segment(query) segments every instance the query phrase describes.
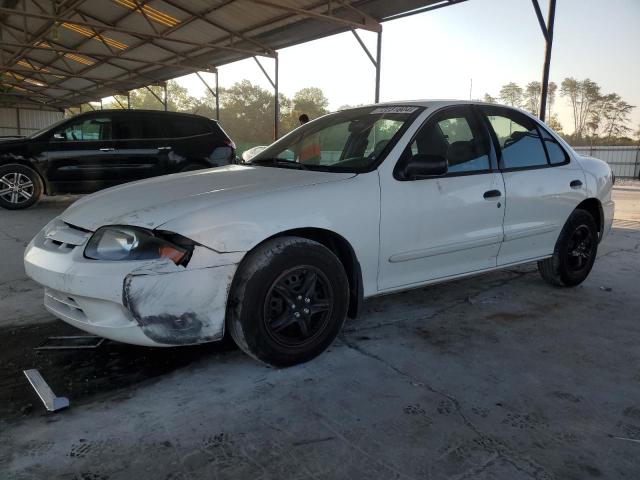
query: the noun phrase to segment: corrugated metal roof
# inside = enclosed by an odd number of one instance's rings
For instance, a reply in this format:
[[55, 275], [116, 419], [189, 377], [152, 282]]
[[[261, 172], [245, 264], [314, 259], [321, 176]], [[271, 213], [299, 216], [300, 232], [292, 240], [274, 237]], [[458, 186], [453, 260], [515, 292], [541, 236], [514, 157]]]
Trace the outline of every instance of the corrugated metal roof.
[[64, 108], [163, 81], [195, 71], [212, 70], [216, 67], [256, 55], [275, 56], [278, 49], [346, 31], [353, 27], [377, 30], [381, 21], [391, 16], [430, 6], [437, 7], [457, 3], [461, 0], [210, 0], [60, 0], [56, 2], [0, 0], [0, 104], [33, 102]]

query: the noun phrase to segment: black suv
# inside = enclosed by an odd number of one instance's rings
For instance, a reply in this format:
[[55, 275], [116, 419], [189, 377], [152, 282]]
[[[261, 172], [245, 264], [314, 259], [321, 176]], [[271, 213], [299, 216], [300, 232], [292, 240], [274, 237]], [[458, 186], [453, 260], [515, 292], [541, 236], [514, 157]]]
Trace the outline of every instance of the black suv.
[[88, 193], [126, 182], [160, 175], [225, 165], [235, 161], [235, 145], [216, 122], [200, 116], [180, 113], [139, 110], [101, 110], [81, 114], [61, 121], [28, 137], [0, 140], [0, 206], [9, 209], [23, 209], [35, 204], [43, 194]]

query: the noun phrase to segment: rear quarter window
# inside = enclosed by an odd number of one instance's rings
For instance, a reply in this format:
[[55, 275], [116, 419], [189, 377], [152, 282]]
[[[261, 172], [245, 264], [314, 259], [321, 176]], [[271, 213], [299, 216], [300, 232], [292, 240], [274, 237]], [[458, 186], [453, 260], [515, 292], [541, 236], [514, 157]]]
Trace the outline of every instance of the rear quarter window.
[[545, 145], [548, 154], [550, 165], [558, 165], [566, 163], [569, 161], [568, 155], [561, 145], [547, 132], [543, 129], [541, 129]]
[[205, 119], [202, 119], [190, 117], [180, 117], [176, 116], [166, 120], [166, 124], [169, 136], [173, 138], [187, 137], [212, 133], [212, 127], [210, 122]]

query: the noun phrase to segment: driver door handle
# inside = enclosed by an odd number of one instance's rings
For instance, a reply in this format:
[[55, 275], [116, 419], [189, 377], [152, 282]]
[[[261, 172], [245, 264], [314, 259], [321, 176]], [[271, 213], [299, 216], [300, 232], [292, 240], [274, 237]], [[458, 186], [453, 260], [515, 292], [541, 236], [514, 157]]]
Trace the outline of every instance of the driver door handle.
[[170, 146], [164, 146], [156, 148], [161, 151], [165, 151], [170, 150], [173, 148]]
[[102, 152], [112, 152], [116, 149], [112, 148], [104, 147], [106, 148], [100, 148], [99, 150]]
[[499, 197], [501, 196], [501, 192], [498, 190], [490, 190], [486, 192], [485, 192], [483, 196], [486, 199], [494, 198]]

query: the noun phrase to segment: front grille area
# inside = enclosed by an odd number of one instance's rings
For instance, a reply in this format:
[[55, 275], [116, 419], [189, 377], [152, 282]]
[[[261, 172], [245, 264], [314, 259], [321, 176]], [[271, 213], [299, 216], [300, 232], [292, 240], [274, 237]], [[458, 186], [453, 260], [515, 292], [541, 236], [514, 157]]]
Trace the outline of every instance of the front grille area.
[[66, 317], [76, 321], [85, 322], [87, 321], [87, 317], [85, 313], [74, 298], [64, 293], [49, 288], [45, 288], [45, 298], [44, 300], [45, 306], [60, 316]]

